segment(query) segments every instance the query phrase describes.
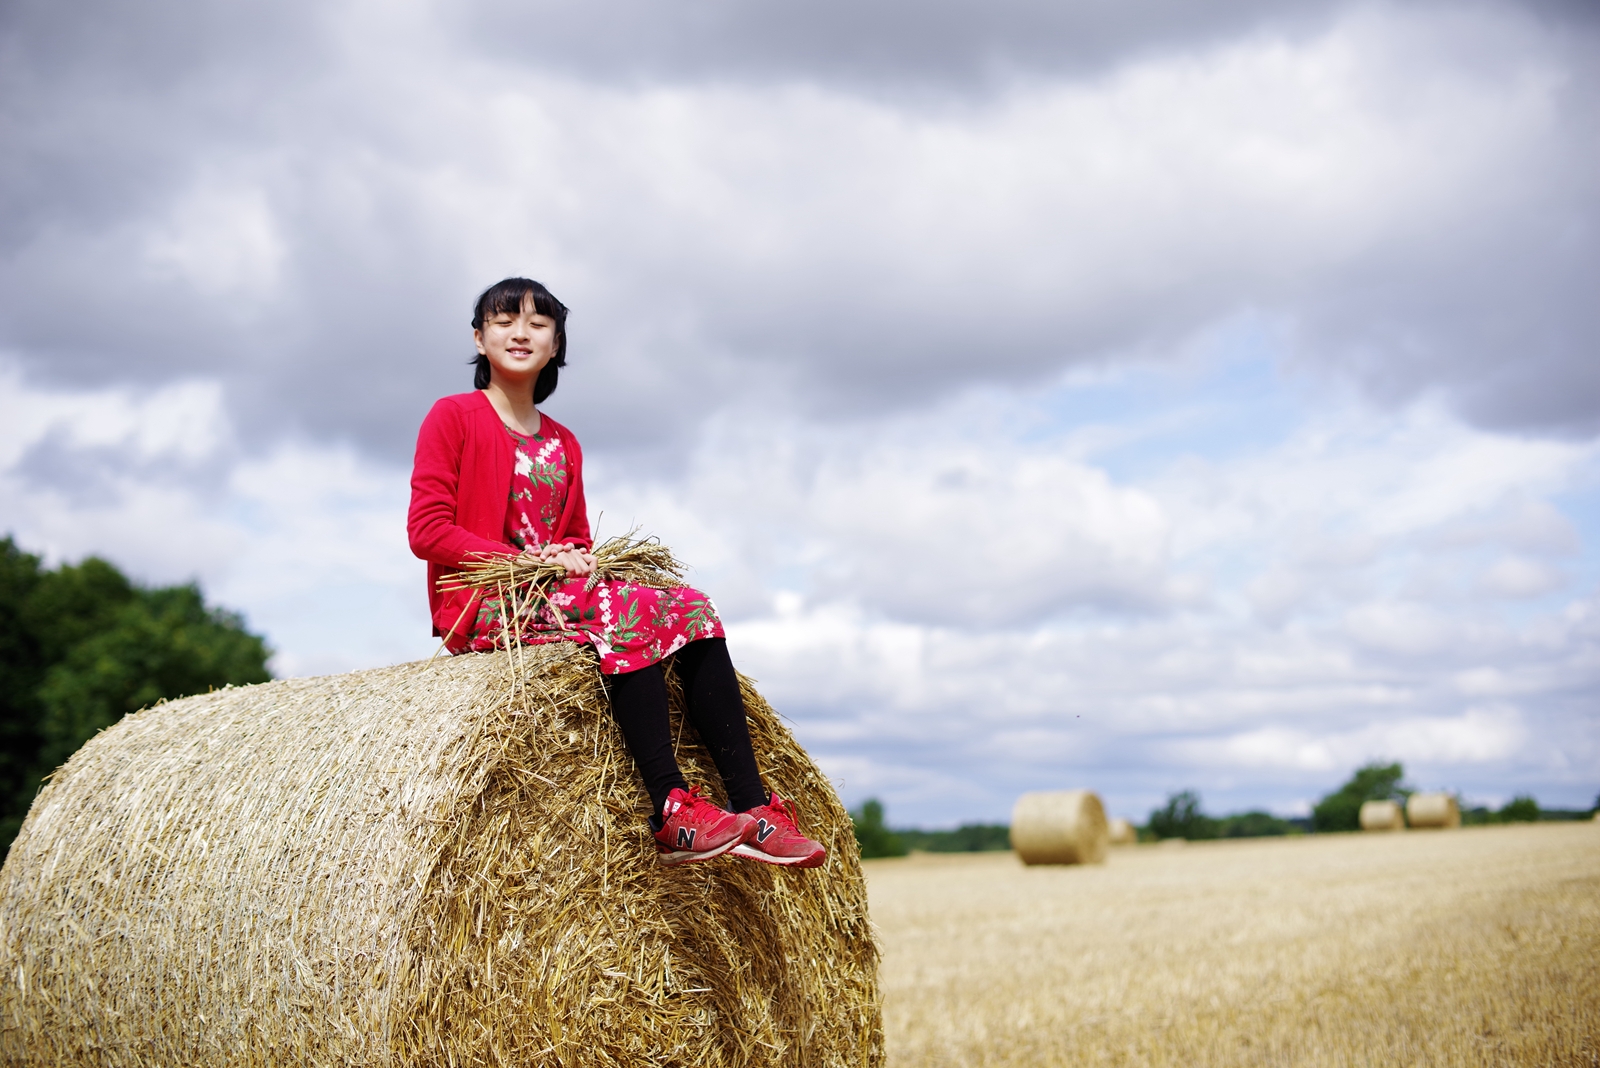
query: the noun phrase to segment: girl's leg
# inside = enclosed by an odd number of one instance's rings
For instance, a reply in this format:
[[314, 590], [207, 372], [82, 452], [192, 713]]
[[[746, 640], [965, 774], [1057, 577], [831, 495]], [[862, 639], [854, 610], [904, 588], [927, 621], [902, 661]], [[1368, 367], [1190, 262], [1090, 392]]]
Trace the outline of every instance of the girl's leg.
[[762, 781], [752, 748], [745, 709], [737, 678], [723, 638], [709, 638], [691, 642], [675, 654], [674, 660], [685, 697], [688, 717], [713, 759], [726, 788], [731, 811], [742, 812], [769, 804], [770, 796]]
[[640, 670], [608, 677], [608, 686], [613, 716], [621, 729], [627, 746], [637, 765], [652, 802], [652, 819], [659, 816], [669, 795], [675, 787], [687, 791], [688, 787], [675, 759], [669, 721], [667, 692], [660, 665], [656, 664]]
[[669, 720], [666, 684], [660, 664], [610, 678], [609, 691], [613, 713], [652, 800], [653, 811], [649, 821], [660, 862], [669, 866], [711, 859], [737, 848], [759, 829], [757, 820], [751, 815], [730, 813], [689, 790], [674, 756]]
[[770, 796], [761, 779], [750, 740], [747, 718], [736, 675], [722, 638], [694, 641], [676, 653], [676, 666], [684, 689], [688, 715], [715, 762], [728, 792], [730, 809], [754, 819], [748, 839], [732, 848], [735, 854], [771, 864], [808, 868], [824, 864], [827, 851], [823, 845], [804, 836], [795, 824], [793, 803]]

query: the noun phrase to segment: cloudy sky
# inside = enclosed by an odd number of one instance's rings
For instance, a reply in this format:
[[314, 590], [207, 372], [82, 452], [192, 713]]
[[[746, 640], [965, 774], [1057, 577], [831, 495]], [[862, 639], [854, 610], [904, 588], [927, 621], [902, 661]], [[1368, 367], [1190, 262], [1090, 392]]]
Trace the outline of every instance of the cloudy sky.
[[98, 552], [149, 583], [195, 579], [270, 637], [283, 676], [344, 670], [431, 654], [421, 568], [402, 529], [415, 427], [435, 397], [470, 388], [469, 309], [479, 289], [510, 273], [541, 278], [572, 308], [569, 370], [547, 408], [585, 441], [590, 504], [603, 536], [638, 523], [675, 546], [729, 619], [731, 647], [853, 802], [876, 794], [899, 825], [1004, 818], [1021, 789], [1091, 785], [1116, 813], [1141, 818], [1172, 789], [1198, 788], [1213, 812], [1256, 806], [1297, 814], [1368, 758], [1403, 759], [1413, 782], [1494, 803], [1527, 791], [1547, 805], [1584, 805], [1600, 790], [1600, 52], [1594, 4], [945, 0], [783, 5], [747, 0], [439, 3], [9, 0], [0, 11], [0, 528], [56, 563]]

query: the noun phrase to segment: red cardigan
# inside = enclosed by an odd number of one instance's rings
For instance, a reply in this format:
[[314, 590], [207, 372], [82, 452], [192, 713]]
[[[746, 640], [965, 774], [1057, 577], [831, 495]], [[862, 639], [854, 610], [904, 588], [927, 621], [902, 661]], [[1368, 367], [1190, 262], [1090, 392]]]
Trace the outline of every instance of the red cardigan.
[[[428, 595], [435, 636], [447, 635], [446, 643], [454, 651], [463, 645], [468, 620], [465, 614], [475, 596], [465, 591], [439, 592], [438, 580], [481, 554], [508, 555], [517, 552], [506, 539], [505, 528], [515, 454], [513, 440], [483, 391], [442, 397], [430, 410], [419, 431], [411, 482], [412, 492], [408, 518], [409, 541], [414, 555], [428, 562]], [[583, 489], [581, 448], [569, 430], [541, 412], [543, 433], [554, 432], [561, 438], [569, 472], [565, 502], [556, 540], [592, 547]]]

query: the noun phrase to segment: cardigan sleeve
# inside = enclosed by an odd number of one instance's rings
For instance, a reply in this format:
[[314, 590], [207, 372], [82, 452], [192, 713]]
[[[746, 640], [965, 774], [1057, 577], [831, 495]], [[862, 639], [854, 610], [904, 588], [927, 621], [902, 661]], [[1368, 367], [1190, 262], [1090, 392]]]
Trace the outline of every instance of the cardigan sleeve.
[[487, 539], [457, 524], [458, 499], [462, 454], [466, 436], [465, 413], [447, 397], [436, 403], [427, 415], [419, 432], [411, 482], [412, 493], [408, 517], [408, 532], [411, 549], [417, 557], [444, 567], [456, 568], [482, 554], [505, 555], [515, 552], [508, 545]]

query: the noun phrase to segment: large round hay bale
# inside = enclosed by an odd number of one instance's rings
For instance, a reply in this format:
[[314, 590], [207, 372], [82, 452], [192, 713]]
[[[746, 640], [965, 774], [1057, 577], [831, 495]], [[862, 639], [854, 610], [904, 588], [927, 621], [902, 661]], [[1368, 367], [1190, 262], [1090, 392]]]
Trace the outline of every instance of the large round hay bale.
[[1406, 817], [1409, 827], [1435, 829], [1456, 828], [1460, 826], [1461, 820], [1458, 803], [1453, 795], [1441, 792], [1431, 793], [1414, 793], [1408, 798], [1406, 806]]
[[1132, 845], [1137, 843], [1137, 831], [1133, 824], [1127, 819], [1118, 817], [1110, 819], [1108, 823], [1108, 844], [1112, 846]]
[[1108, 844], [1108, 827], [1102, 804], [1097, 795], [1087, 790], [1028, 792], [1019, 798], [1013, 809], [1010, 835], [1012, 847], [1023, 862], [1030, 865], [1096, 863], [1104, 861]]
[[1393, 831], [1405, 829], [1405, 819], [1400, 804], [1392, 800], [1374, 800], [1364, 802], [1359, 811], [1359, 821], [1361, 829], [1365, 831]]
[[[193, 697], [130, 716], [83, 747], [39, 795], [0, 875], [0, 1063], [20, 1065], [882, 1065], [883, 1044], [866, 892], [849, 818], [828, 783], [745, 680], [753, 737], [770, 786], [801, 801], [802, 827], [830, 849], [823, 869], [791, 871], [731, 857], [669, 870], [656, 864], [642, 816], [649, 803], [610, 715], [590, 650], [561, 644], [320, 678], [287, 680]], [[691, 729], [685, 733], [674, 693], [680, 759], [691, 781], [719, 782]]]

